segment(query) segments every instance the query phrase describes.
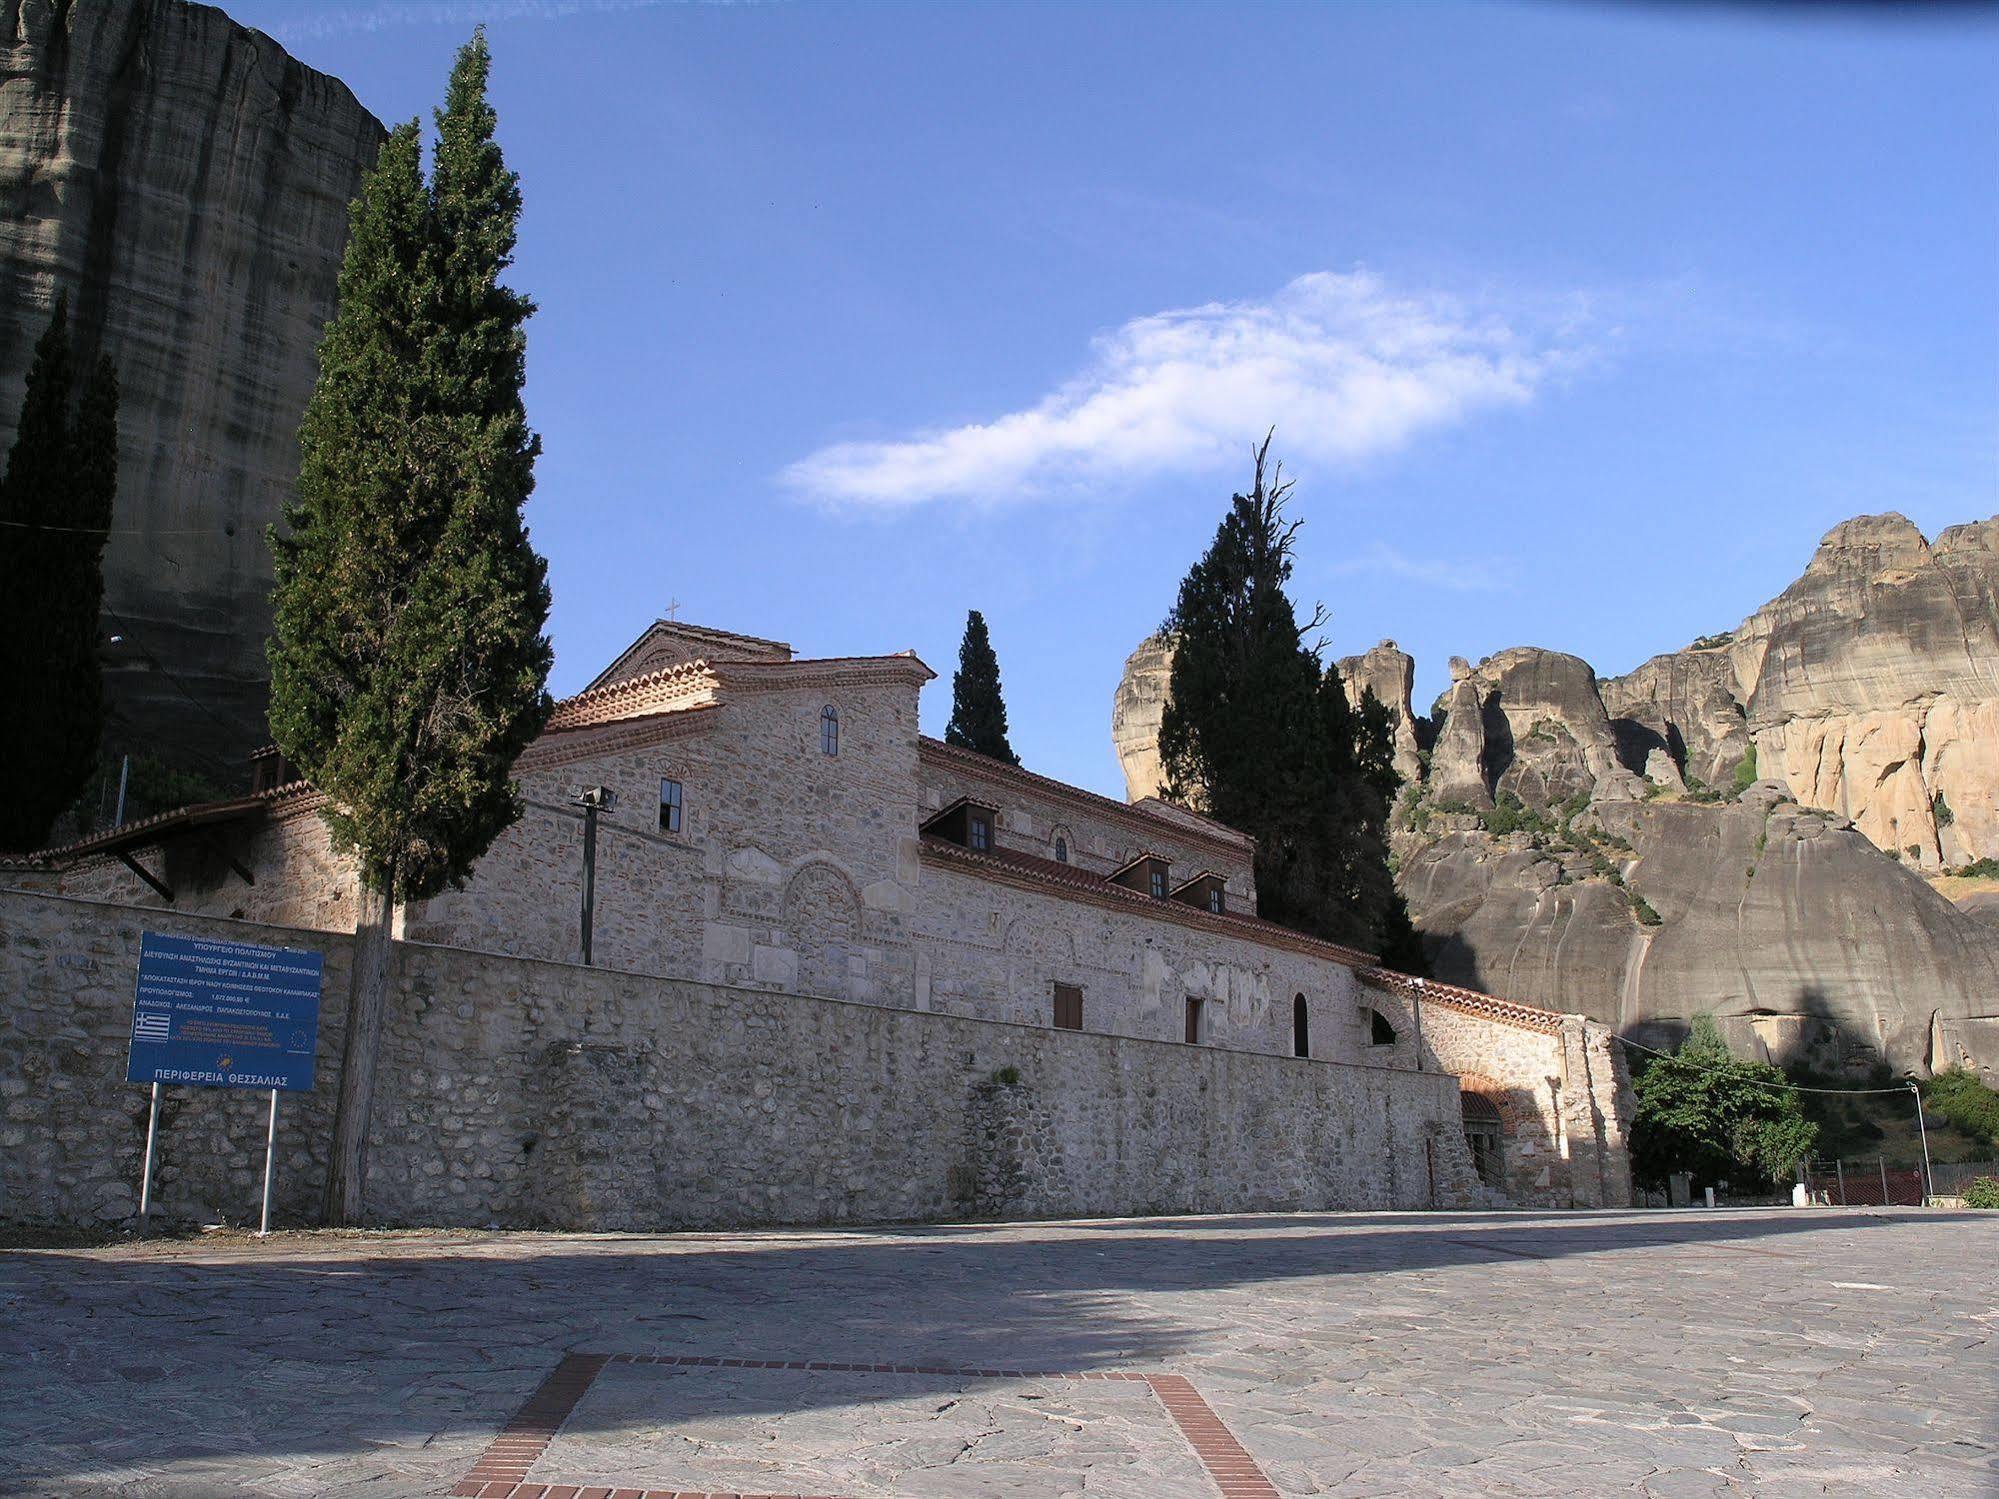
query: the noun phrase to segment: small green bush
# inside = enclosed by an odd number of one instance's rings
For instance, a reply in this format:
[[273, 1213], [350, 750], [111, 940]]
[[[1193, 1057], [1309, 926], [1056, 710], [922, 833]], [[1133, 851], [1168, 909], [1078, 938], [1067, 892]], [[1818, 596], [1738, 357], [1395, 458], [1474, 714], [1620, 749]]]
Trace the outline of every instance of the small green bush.
[[1999, 859], [1988, 856], [1947, 872], [1959, 877], [1982, 878], [1999, 878]]
[[1758, 771], [1756, 746], [1752, 742], [1734, 769], [1733, 778], [1734, 790], [1738, 795], [1745, 791], [1758, 780]]
[[1999, 1209], [1999, 1180], [1991, 1177], [1975, 1178], [1965, 1192], [1965, 1203], [1968, 1208], [1990, 1210]]
[[991, 1082], [997, 1086], [1010, 1088], [1020, 1086], [1021, 1074], [1016, 1066], [1009, 1064], [996, 1069], [991, 1075]]
[[1663, 919], [1644, 897], [1631, 890], [1628, 894], [1633, 914], [1641, 924], [1649, 926], [1658, 926], [1662, 924]]
[[1984, 1083], [1976, 1073], [1961, 1068], [1935, 1074], [1922, 1088], [1924, 1107], [1943, 1117], [1963, 1132], [1999, 1146], [1999, 1094]]
[[1954, 813], [1947, 803], [1944, 792], [1938, 791], [1932, 798], [1932, 807], [1935, 824], [1939, 829], [1947, 828], [1954, 823]]

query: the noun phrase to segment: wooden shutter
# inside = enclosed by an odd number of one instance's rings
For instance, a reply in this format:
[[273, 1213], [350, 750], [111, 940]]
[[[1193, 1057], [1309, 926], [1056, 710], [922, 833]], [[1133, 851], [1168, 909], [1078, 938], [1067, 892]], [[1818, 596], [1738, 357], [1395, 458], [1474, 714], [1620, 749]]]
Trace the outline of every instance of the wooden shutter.
[[1083, 1025], [1082, 1015], [1083, 991], [1079, 986], [1056, 983], [1053, 987], [1053, 1023], [1056, 1028], [1081, 1030]]

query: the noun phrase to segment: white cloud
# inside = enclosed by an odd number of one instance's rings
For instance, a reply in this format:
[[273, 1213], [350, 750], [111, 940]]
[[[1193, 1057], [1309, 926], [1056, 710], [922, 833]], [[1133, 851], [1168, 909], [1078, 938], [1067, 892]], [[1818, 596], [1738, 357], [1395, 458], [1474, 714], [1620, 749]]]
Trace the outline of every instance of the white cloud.
[[836, 442], [789, 466], [785, 481], [805, 495], [836, 504], [899, 508], [939, 500], [989, 503], [1119, 484], [1163, 472], [1202, 471], [1241, 463], [1248, 445], [1274, 424], [1287, 465], [1346, 465], [1398, 450], [1426, 431], [1456, 423], [1484, 409], [1522, 404], [1580, 355], [1574, 318], [1543, 330], [1447, 296], [1396, 293], [1377, 275], [1364, 271], [1302, 275], [1266, 301], [1218, 302], [1139, 318], [1095, 340], [1088, 368], [1031, 407], [979, 423], [892, 440]]
[[1332, 564], [1325, 571], [1343, 575], [1385, 574], [1433, 587], [1462, 592], [1501, 591], [1513, 586], [1509, 569], [1481, 560], [1466, 561], [1440, 557], [1412, 557], [1389, 545], [1378, 542], [1364, 552]]

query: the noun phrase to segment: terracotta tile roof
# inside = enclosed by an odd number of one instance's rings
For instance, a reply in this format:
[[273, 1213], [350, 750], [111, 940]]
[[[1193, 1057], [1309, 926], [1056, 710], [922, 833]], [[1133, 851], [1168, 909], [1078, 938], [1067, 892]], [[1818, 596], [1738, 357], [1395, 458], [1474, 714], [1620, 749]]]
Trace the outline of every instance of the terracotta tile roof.
[[1002, 847], [978, 852], [933, 835], [921, 837], [923, 854], [977, 873], [1039, 887], [1055, 887], [1069, 895], [1162, 920], [1331, 959], [1356, 968], [1376, 963], [1376, 955], [1310, 936], [1256, 916], [1233, 912], [1213, 913], [1201, 907], [1148, 895], [1077, 866]]
[[1362, 969], [1359, 975], [1364, 982], [1386, 991], [1475, 1014], [1526, 1029], [1556, 1033], [1569, 1021], [1582, 1022], [1586, 1017], [1513, 1002], [1478, 991], [1423, 978], [1376, 966]]
[[666, 710], [682, 702], [692, 703], [713, 692], [717, 680], [706, 661], [695, 660], [593, 688], [558, 701], [543, 732], [558, 732]]
[[821, 682], [876, 679], [913, 681], [919, 684], [935, 679], [936, 673], [911, 650], [886, 655], [795, 658], [789, 661], [733, 660], [715, 663], [714, 668], [724, 685], [741, 684], [809, 685]]
[[920, 755], [1001, 784], [1016, 784], [1031, 792], [1083, 806], [1091, 812], [1155, 834], [1166, 828], [1178, 835], [1206, 841], [1242, 858], [1254, 849], [1254, 840], [1244, 833], [1196, 813], [1151, 798], [1128, 804], [926, 736], [919, 738]]
[[658, 619], [651, 623], [608, 665], [587, 684], [585, 691], [592, 690], [625, 679], [619, 675], [627, 663], [644, 651], [661, 635], [668, 635], [682, 642], [703, 641], [712, 646], [701, 653], [708, 659], [725, 659], [731, 652], [747, 648], [758, 657], [777, 656], [788, 659], [793, 649], [788, 643], [676, 620]]
[[310, 787], [299, 780], [236, 798], [186, 805], [94, 833], [86, 837], [40, 850], [12, 862], [13, 867], [40, 867], [148, 845], [176, 832], [228, 822], [260, 819], [290, 810], [288, 804], [315, 796]]

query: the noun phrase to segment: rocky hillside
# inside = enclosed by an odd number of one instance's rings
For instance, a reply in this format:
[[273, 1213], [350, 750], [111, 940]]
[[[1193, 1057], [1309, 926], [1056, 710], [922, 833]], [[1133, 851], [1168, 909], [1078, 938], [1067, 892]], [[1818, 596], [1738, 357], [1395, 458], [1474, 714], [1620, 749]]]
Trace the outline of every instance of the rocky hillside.
[[[1370, 686], [1399, 715], [1398, 758], [1411, 767], [1397, 816], [1398, 878], [1440, 978], [1611, 1022], [1637, 1040], [1670, 1041], [1694, 1013], [1714, 1013], [1739, 1048], [1823, 1068], [1999, 1066], [1999, 926], [1981, 906], [1993, 882], [1944, 874], [1999, 850], [1999, 519], [1951, 529], [1930, 544], [1900, 515], [1850, 520], [1828, 535], [1801, 579], [1737, 628], [1603, 682], [1580, 657], [1526, 647], [1451, 666], [1452, 684], [1426, 717], [1415, 716], [1409, 694], [1414, 664], [1389, 641], [1340, 665], [1352, 687]], [[1144, 741], [1138, 706], [1163, 702], [1171, 654], [1155, 639], [1132, 656], [1120, 694], [1119, 748]], [[1138, 795], [1147, 763], [1127, 752], [1126, 775]]]
[[237, 25], [219, 10], [172, 0], [0, 0], [0, 447], [11, 442], [27, 363], [58, 289], [68, 289], [82, 356], [111, 355], [123, 385], [117, 531], [106, 550], [108, 632], [127, 636], [107, 664], [115, 736], [171, 758], [232, 759], [262, 741], [270, 559], [264, 535], [297, 476], [296, 426], [316, 373], [315, 348], [332, 306], [349, 204], [385, 133], [343, 84], [300, 65], [268, 37]]

